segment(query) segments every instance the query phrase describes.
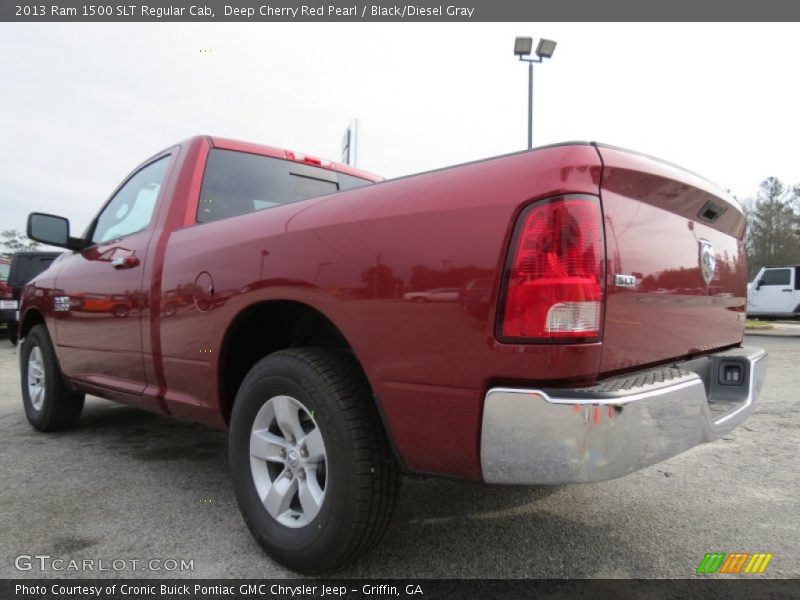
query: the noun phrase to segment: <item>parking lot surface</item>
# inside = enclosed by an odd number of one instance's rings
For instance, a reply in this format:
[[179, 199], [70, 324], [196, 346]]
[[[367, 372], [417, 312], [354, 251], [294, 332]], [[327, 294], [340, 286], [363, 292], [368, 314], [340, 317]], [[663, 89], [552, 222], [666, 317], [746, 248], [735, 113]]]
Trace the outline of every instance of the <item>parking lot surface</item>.
[[[489, 486], [435, 479], [406, 479], [393, 523], [379, 548], [336, 577], [547, 577], [691, 577], [706, 552], [768, 552], [774, 555], [763, 577], [800, 577], [800, 411], [798, 406], [800, 338], [752, 336], [745, 343], [770, 351], [768, 377], [757, 408], [748, 421], [723, 439], [621, 479], [597, 484], [548, 487]], [[252, 540], [238, 512], [228, 477], [225, 434], [197, 425], [182, 423], [90, 397], [78, 429], [58, 434], [38, 434], [27, 424], [20, 400], [17, 351], [5, 338], [0, 340], [0, 577], [293, 577], [291, 573], [269, 559]], [[102, 572], [92, 571], [17, 570], [14, 559], [21, 555], [48, 555], [52, 558], [103, 561], [162, 560], [192, 561], [193, 571], [140, 570], [140, 566]]]

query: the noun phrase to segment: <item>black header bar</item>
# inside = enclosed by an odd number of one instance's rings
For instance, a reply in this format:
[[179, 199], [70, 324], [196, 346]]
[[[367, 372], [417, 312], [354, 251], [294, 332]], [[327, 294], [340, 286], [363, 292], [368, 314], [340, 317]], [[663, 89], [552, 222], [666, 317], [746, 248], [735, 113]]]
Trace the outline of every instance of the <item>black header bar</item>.
[[172, 580], [124, 579], [65, 579], [57, 580], [35, 579], [0, 580], [0, 596], [5, 600], [183, 600], [382, 600], [386, 599], [433, 600], [456, 598], [460, 600], [501, 598], [518, 600], [538, 598], [572, 600], [579, 598], [617, 599], [632, 598], [646, 598], [653, 600], [684, 598], [717, 598], [721, 600], [768, 598], [775, 600], [798, 597], [800, 586], [799, 580], [769, 580], [745, 576], [733, 579], [700, 576], [694, 579], [626, 580], [498, 580], [494, 579], [454, 580], [360, 580], [328, 579], [249, 580], [177, 579]]
[[61, 0], [21, 1], [3, 0], [0, 4], [0, 21], [15, 22], [341, 22], [377, 21], [446, 22], [592, 21], [597, 22], [673, 21], [726, 22], [749, 21], [800, 21], [800, 3], [786, 0], [701, 0], [459, 0], [418, 0], [411, 2], [376, 0], [215, 0], [153, 0], [145, 2], [118, 0], [93, 3], [89, 1]]

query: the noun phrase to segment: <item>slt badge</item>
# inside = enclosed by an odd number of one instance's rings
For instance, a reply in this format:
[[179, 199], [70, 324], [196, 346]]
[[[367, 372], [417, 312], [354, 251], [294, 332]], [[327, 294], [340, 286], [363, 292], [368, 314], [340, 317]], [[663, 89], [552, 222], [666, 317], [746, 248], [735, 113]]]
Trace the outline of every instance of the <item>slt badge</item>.
[[716, 260], [712, 244], [706, 240], [700, 238], [699, 243], [699, 265], [702, 276], [707, 285], [709, 285], [714, 277], [716, 266]]

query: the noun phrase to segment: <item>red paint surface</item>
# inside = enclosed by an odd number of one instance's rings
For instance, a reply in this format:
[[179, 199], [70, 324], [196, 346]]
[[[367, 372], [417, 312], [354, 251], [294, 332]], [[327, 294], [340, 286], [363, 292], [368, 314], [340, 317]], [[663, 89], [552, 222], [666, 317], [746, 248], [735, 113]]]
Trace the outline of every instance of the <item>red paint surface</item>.
[[[607, 297], [602, 372], [615, 371], [700, 353], [740, 343], [743, 337], [746, 300], [746, 256], [740, 239], [745, 225], [743, 215], [731, 205], [715, 222], [706, 224], [698, 220], [697, 214], [708, 200], [717, 201], [722, 192], [704, 179], [662, 162], [642, 156], [605, 148], [600, 148], [605, 165], [601, 195], [605, 218], [608, 265]], [[699, 269], [699, 239], [710, 241], [715, 249], [717, 265], [715, 278], [707, 286]], [[616, 288], [613, 284], [614, 273], [637, 275], [636, 288]]]

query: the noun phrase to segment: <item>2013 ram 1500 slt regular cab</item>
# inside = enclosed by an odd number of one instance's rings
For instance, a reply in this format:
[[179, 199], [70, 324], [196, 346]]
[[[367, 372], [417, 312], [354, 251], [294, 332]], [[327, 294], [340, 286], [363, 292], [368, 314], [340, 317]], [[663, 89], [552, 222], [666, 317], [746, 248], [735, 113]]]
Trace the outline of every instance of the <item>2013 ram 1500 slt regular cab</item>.
[[[36, 213], [29, 217], [28, 236], [70, 250], [26, 287], [21, 307], [21, 380], [25, 411], [32, 425], [43, 432], [68, 427], [78, 420], [86, 392], [174, 417], [229, 429], [230, 468], [239, 505], [254, 538], [277, 560], [301, 572], [318, 572], [340, 566], [373, 546], [388, 525], [402, 472], [440, 475], [492, 483], [539, 484], [600, 481], [625, 475], [728, 433], [751, 412], [765, 376], [765, 352], [742, 346], [747, 285], [742, 212], [724, 193], [696, 175], [646, 156], [596, 144], [570, 142], [389, 181], [341, 165], [273, 148], [201, 135], [168, 149], [145, 161], [120, 185], [81, 237], [70, 237], [67, 219]], [[447, 289], [437, 301], [413, 301]]]

